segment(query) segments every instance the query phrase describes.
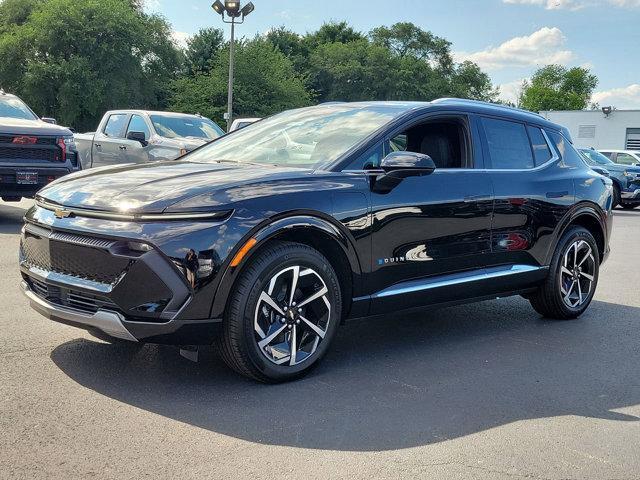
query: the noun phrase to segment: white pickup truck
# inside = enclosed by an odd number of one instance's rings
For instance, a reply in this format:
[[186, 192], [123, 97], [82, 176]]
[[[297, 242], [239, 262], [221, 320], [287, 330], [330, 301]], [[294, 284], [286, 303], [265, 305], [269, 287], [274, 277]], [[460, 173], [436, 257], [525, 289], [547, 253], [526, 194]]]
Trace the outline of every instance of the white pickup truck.
[[116, 110], [105, 113], [96, 132], [74, 135], [80, 161], [83, 169], [94, 167], [164, 160], [173, 160], [206, 143], [224, 135], [223, 130], [211, 120], [201, 116], [167, 112], [158, 112], [138, 110]]

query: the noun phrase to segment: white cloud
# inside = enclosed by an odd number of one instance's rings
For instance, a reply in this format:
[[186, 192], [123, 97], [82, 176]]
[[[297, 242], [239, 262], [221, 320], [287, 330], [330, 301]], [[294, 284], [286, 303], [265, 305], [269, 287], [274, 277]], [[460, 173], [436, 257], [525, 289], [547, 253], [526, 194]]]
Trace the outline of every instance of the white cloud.
[[495, 70], [507, 67], [517, 67], [536, 66], [550, 64], [558, 64], [565, 65], [573, 59], [574, 55], [570, 50], [562, 49], [567, 39], [562, 31], [555, 27], [544, 27], [528, 36], [516, 37], [509, 40], [496, 47], [491, 46], [484, 50], [476, 52], [458, 52], [454, 55], [458, 61], [470, 60], [476, 63], [482, 68], [488, 70]]
[[522, 90], [522, 85], [524, 81], [529, 80], [525, 78], [521, 79], [499, 85], [498, 86], [500, 91], [499, 98], [504, 101], [510, 102], [517, 105], [520, 94]]
[[192, 36], [188, 33], [174, 30], [172, 33], [172, 39], [173, 41], [178, 47], [185, 48], [187, 47], [187, 42], [190, 38]]
[[640, 109], [640, 84], [633, 84], [626, 87], [616, 88], [609, 90], [595, 92], [592, 97], [592, 101], [601, 105], [602, 106], [614, 106], [619, 109]]
[[512, 4], [519, 4], [543, 6], [549, 10], [565, 9], [572, 10], [578, 10], [582, 8], [598, 6], [604, 6], [611, 5], [624, 8], [635, 8], [640, 7], [640, 0], [503, 0], [503, 3]]

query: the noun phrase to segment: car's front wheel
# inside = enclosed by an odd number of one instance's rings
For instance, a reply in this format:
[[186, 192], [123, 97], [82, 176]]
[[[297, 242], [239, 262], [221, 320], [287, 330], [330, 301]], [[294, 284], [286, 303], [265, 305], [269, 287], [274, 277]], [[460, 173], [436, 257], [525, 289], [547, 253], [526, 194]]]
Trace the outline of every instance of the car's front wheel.
[[573, 319], [579, 316], [587, 309], [593, 298], [597, 284], [599, 272], [599, 256], [596, 242], [592, 234], [582, 227], [572, 227], [561, 237], [551, 263], [548, 276], [544, 283], [529, 299], [534, 309], [543, 316], [555, 319]]
[[274, 242], [255, 254], [238, 279], [231, 296], [224, 321], [223, 333], [217, 344], [225, 362], [239, 373], [259, 381], [272, 383], [292, 380], [305, 374], [320, 361], [326, 352], [335, 334], [341, 317], [342, 301], [338, 278], [329, 261], [317, 251], [306, 245], [287, 242]]

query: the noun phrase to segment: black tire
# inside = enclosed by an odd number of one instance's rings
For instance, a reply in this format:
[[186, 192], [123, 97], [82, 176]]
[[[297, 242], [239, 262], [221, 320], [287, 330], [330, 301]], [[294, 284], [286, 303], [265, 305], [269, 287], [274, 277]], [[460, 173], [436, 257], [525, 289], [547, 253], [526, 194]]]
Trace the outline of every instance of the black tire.
[[[306, 245], [287, 242], [273, 242], [257, 252], [241, 273], [233, 288], [225, 315], [222, 335], [217, 341], [217, 346], [223, 359], [227, 365], [240, 374], [264, 383], [278, 383], [297, 379], [308, 373], [324, 356], [335, 335], [341, 319], [342, 309], [341, 291], [337, 275], [328, 260], [316, 250]], [[263, 336], [258, 334], [253, 321], [264, 311], [258, 307], [265, 308], [261, 295], [267, 292], [271, 281], [288, 269], [297, 267], [306, 271], [312, 270], [316, 279], [314, 287], [325, 283], [320, 288], [328, 292], [319, 299], [326, 300], [330, 307], [325, 307], [328, 315], [323, 338], [318, 335], [318, 342], [314, 350], [299, 363], [293, 364], [296, 359], [292, 357], [290, 364], [277, 365], [269, 356], [272, 352], [270, 344], [263, 348], [257, 344]], [[296, 340], [291, 341], [293, 332], [300, 331], [300, 346], [304, 339], [315, 333], [304, 324], [292, 327], [296, 330], [282, 331], [285, 340], [288, 334], [289, 356], [296, 357], [293, 353]], [[285, 317], [278, 316], [274, 309], [270, 314], [262, 318], [271, 318], [271, 324], [266, 326], [277, 331], [278, 321], [284, 325]], [[284, 340], [278, 345], [286, 345], [288, 341]], [[286, 317], [288, 329], [290, 319]]]
[[621, 207], [626, 210], [632, 210], [639, 206], [637, 205], [639, 204], [621, 204]]
[[616, 208], [621, 202], [621, 194], [619, 186], [615, 183], [613, 185], [613, 199], [612, 208]]
[[[596, 242], [592, 234], [582, 227], [571, 227], [560, 239], [550, 265], [548, 276], [543, 284], [529, 299], [532, 306], [538, 313], [547, 318], [561, 320], [568, 320], [577, 318], [587, 309], [593, 298], [597, 285], [600, 261]], [[573, 308], [565, 303], [561, 282], [561, 270], [565, 255], [570, 248], [579, 241], [583, 241], [588, 244], [593, 255], [593, 268], [590, 292], [582, 299], [582, 295], [579, 295], [581, 303]]]

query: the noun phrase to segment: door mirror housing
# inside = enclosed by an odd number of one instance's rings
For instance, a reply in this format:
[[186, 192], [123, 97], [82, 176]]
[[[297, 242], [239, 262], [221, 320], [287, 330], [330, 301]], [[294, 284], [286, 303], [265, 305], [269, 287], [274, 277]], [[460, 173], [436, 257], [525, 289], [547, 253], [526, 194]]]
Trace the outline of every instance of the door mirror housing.
[[128, 140], [137, 141], [143, 146], [147, 146], [148, 144], [145, 133], [143, 132], [132, 131], [128, 132], [126, 137]]
[[386, 156], [381, 162], [380, 168], [384, 171], [386, 175], [392, 176], [398, 178], [405, 178], [413, 176], [421, 176], [431, 174], [436, 168], [435, 164], [430, 156], [419, 153], [403, 151], [393, 152]]
[[430, 156], [424, 154], [412, 152], [403, 151], [401, 152], [393, 152], [388, 155], [381, 161], [380, 169], [384, 172], [376, 177], [372, 177], [372, 190], [377, 193], [384, 194], [388, 193], [396, 187], [406, 178], [416, 176], [422, 176], [431, 174], [436, 168], [435, 164]]

